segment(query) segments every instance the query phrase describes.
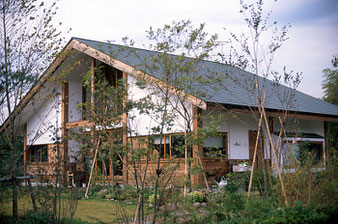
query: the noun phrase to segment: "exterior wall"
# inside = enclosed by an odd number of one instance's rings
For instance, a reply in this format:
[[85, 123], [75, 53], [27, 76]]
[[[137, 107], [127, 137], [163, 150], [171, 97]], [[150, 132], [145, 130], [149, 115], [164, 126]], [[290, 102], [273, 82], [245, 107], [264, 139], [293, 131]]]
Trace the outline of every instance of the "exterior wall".
[[[249, 130], [257, 130], [258, 126], [258, 120], [256, 121], [254, 117], [251, 115], [226, 114], [226, 117], [223, 123], [219, 124], [219, 132], [228, 132], [228, 160], [249, 160]], [[293, 132], [314, 133], [323, 136], [323, 139], [315, 139], [305, 138], [302, 140], [317, 141], [322, 141], [325, 149], [324, 130], [324, 121], [302, 120], [297, 120], [291, 119], [287, 121], [285, 128], [285, 132]], [[214, 117], [218, 117], [221, 113], [225, 113], [221, 111], [202, 111], [205, 118], [202, 123], [203, 123], [203, 127], [207, 127], [210, 122], [210, 120], [206, 117], [211, 115]], [[265, 127], [264, 125], [265, 147], [265, 158], [270, 159], [270, 146], [267, 132], [265, 131]], [[278, 120], [274, 117], [274, 131], [279, 132], [280, 130], [280, 126]], [[272, 134], [272, 140], [277, 142], [278, 136]], [[291, 141], [295, 139], [287, 138]]]
[[[56, 132], [56, 128], [60, 129], [61, 125], [61, 97], [60, 95], [61, 91], [61, 87], [58, 87], [56, 92], [55, 97], [50, 97], [36, 112], [29, 120], [27, 123], [27, 145], [50, 144], [54, 143], [55, 134]], [[58, 130], [59, 135], [61, 130]]]
[[[288, 137], [287, 139], [283, 138], [282, 141], [286, 141], [286, 139], [289, 143], [289, 146], [286, 145], [288, 144], [284, 144], [284, 148], [285, 147], [283, 151], [285, 152], [287, 151], [287, 147], [293, 148], [297, 147], [298, 148], [297, 146], [292, 146], [298, 141], [321, 142], [323, 146], [323, 157], [324, 161], [326, 160], [325, 145], [324, 123], [323, 121], [310, 120], [302, 120], [288, 119], [285, 125], [285, 132], [289, 132], [314, 133], [319, 135], [323, 137], [321, 138], [303, 138], [299, 139], [299, 138]], [[280, 123], [275, 122], [275, 127], [274, 131], [279, 131], [280, 129]], [[283, 165], [283, 158], [282, 156], [281, 162]], [[319, 166], [323, 166], [326, 164], [324, 163]]]
[[82, 103], [82, 84], [79, 82], [71, 82], [70, 80], [69, 85], [69, 101], [68, 112], [69, 116], [68, 121], [70, 122], [81, 121], [82, 119], [82, 112], [77, 109], [76, 109], [78, 104]]
[[[324, 123], [323, 121], [307, 120], [302, 120], [288, 119], [285, 125], [285, 131], [288, 132], [297, 132], [310, 133], [314, 133], [324, 137]], [[276, 119], [274, 126], [275, 126], [274, 131], [279, 131], [280, 129], [280, 123]]]
[[[258, 130], [258, 121], [255, 120], [252, 115], [236, 115], [234, 116], [230, 114], [225, 114], [225, 120], [219, 124], [219, 132], [228, 132], [228, 160], [249, 160], [249, 130]], [[225, 112], [219, 111], [203, 111], [203, 115], [205, 118], [202, 123], [203, 123], [203, 127], [207, 127], [210, 121], [207, 117], [211, 115], [216, 118], [216, 117]], [[265, 147], [269, 146], [269, 142], [267, 136], [267, 134], [265, 134]], [[266, 150], [266, 158], [269, 158], [269, 150]]]
[[34, 181], [39, 181], [48, 182], [53, 181], [55, 177], [56, 157], [56, 151], [55, 149], [56, 145], [54, 144], [49, 144], [48, 147], [48, 162], [44, 162], [34, 163], [27, 162], [27, 172], [35, 177], [36, 178], [32, 180]]
[[[149, 114], [142, 114], [136, 109], [132, 109], [128, 114], [128, 124], [132, 131], [133, 135], [137, 135], [144, 136], [146, 135], [157, 134], [151, 129], [158, 126], [161, 119], [161, 114], [154, 111], [149, 111]], [[128, 99], [136, 102], [146, 97], [150, 97], [152, 102], [159, 105], [163, 103], [163, 99], [159, 95], [158, 88], [149, 84], [145, 84], [144, 88], [139, 88], [141, 87], [137, 84], [137, 80], [133, 75], [128, 75]], [[164, 129], [164, 133], [171, 133], [184, 132], [185, 128], [185, 120], [175, 109], [179, 110], [183, 115], [183, 108], [179, 106], [175, 108], [168, 105], [167, 109], [168, 113], [171, 113], [174, 119], [173, 126], [170, 126], [170, 131], [168, 125]], [[169, 100], [172, 105], [178, 105], [176, 97], [172, 95]], [[192, 105], [188, 102], [186, 106], [188, 108], [190, 115], [189, 115], [192, 119]]]

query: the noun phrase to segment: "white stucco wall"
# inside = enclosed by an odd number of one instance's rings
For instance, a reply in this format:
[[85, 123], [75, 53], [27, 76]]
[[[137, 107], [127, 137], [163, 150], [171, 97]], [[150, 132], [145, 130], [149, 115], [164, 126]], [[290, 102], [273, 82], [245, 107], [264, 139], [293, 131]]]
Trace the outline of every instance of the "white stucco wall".
[[[231, 115], [227, 114], [223, 122], [219, 124], [219, 132], [228, 132], [228, 159], [249, 159], [249, 130], [257, 130], [258, 124], [253, 118], [252, 116], [240, 115]], [[210, 114], [210, 111], [204, 111], [203, 114], [205, 117], [212, 115], [215, 117], [219, 116], [219, 114], [224, 112], [216, 111], [212, 111]], [[206, 118], [203, 122], [203, 127], [207, 127], [210, 121]], [[265, 145], [269, 144], [265, 137]]]
[[[136, 109], [132, 109], [128, 114], [128, 124], [132, 131], [134, 135], [144, 135], [157, 134], [151, 129], [158, 126], [161, 121], [161, 117], [162, 113], [151, 110], [148, 111], [148, 114], [142, 113]], [[146, 97], [150, 97], [151, 101], [157, 105], [164, 105], [163, 99], [160, 95], [157, 88], [149, 84], [145, 84], [142, 88], [137, 84], [137, 80], [133, 75], [128, 75], [128, 99], [136, 102], [141, 100]], [[170, 102], [173, 106], [168, 105], [167, 111], [173, 115], [173, 126], [166, 125], [163, 133], [171, 133], [184, 132], [185, 126], [185, 121], [184, 117], [177, 112], [174, 108], [177, 108], [183, 113], [182, 107], [176, 106], [178, 103], [176, 97], [172, 95], [170, 98]], [[188, 108], [189, 114], [191, 117], [192, 113], [192, 106], [190, 103], [186, 103], [186, 108]]]
[[[297, 132], [310, 133], [314, 133], [324, 137], [324, 123], [323, 121], [309, 120], [302, 120], [288, 119], [286, 123], [284, 126], [286, 132]], [[277, 119], [276, 119], [274, 123], [274, 129], [275, 131], [279, 131], [280, 129], [280, 124]]]
[[69, 105], [68, 112], [69, 116], [68, 121], [70, 122], [81, 121], [82, 119], [82, 112], [77, 109], [76, 109], [78, 104], [82, 103], [82, 84], [79, 82], [71, 82], [70, 80], [69, 85]]
[[[258, 121], [254, 119], [252, 115], [235, 115], [225, 114], [225, 118], [223, 122], [219, 124], [219, 132], [228, 132], [228, 153], [229, 151], [228, 159], [249, 159], [249, 130], [258, 130]], [[304, 133], [315, 133], [319, 135], [324, 136], [324, 126], [323, 121], [301, 120], [295, 121], [290, 119], [287, 123], [286, 128], [286, 132], [295, 132], [300, 131]], [[204, 118], [203, 123], [203, 127], [207, 127], [211, 121], [207, 117], [211, 115], [215, 117], [219, 116], [219, 114], [225, 112], [217, 111], [203, 111]], [[265, 146], [265, 157], [270, 159], [270, 146], [268, 134], [265, 130], [264, 126]], [[280, 132], [280, 126], [275, 117], [274, 127], [274, 131]], [[324, 145], [324, 139], [304, 139], [302, 140], [317, 141], [322, 141]], [[276, 143], [278, 136], [272, 134], [271, 137]], [[290, 139], [291, 141], [294, 139]]]
[[53, 96], [49, 96], [51, 97], [35, 111], [37, 112], [28, 120], [27, 125], [27, 145], [49, 144], [53, 143], [57, 132], [60, 136], [61, 118], [61, 97], [60, 95], [61, 91], [61, 87], [57, 87], [56, 92]]

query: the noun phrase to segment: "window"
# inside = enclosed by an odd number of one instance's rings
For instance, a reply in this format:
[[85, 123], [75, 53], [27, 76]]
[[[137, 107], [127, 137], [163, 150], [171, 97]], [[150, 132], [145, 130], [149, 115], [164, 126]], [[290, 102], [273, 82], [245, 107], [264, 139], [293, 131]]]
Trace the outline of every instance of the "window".
[[165, 135], [162, 137], [163, 138], [159, 137], [154, 138], [153, 143], [154, 148], [159, 152], [160, 152], [160, 158], [162, 159], [166, 159], [170, 157], [180, 158], [184, 158], [184, 145], [185, 147], [184, 135]]
[[32, 145], [34, 146], [30, 146], [27, 152], [28, 156], [28, 161], [36, 163], [43, 162], [48, 162], [48, 145]]
[[[184, 135], [173, 135], [172, 137], [172, 141], [171, 156], [173, 157], [180, 158], [184, 158], [185, 156], [185, 152], [184, 154], [185, 148], [185, 142]], [[189, 149], [188, 151], [190, 151]]]
[[169, 156], [170, 144], [170, 136], [166, 136], [162, 137], [158, 137], [154, 139], [154, 144], [153, 142], [154, 147], [160, 154], [160, 158], [162, 158], [163, 159], [168, 157]]
[[215, 158], [219, 157], [226, 156], [227, 150], [227, 133], [220, 133], [219, 136], [212, 136], [207, 138], [204, 142], [203, 149], [203, 153], [204, 157], [209, 158]]
[[308, 159], [312, 159], [312, 164], [315, 165], [320, 164], [320, 163], [323, 159], [323, 142], [321, 141], [298, 141], [294, 140], [294, 141], [288, 143], [284, 142], [284, 165], [291, 165], [291, 161], [292, 159], [297, 161], [297, 162], [301, 164], [305, 164], [306, 163]]

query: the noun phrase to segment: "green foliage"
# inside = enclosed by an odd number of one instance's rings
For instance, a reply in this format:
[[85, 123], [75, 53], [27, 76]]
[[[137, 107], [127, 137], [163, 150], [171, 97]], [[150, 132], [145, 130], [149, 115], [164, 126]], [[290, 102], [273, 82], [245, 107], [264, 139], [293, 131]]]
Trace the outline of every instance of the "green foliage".
[[[155, 194], [151, 194], [148, 198], [148, 203], [150, 204], [154, 204], [155, 196]], [[157, 194], [157, 198], [161, 197], [159, 196], [161, 195]]]
[[200, 191], [194, 191], [190, 192], [187, 196], [188, 201], [189, 201], [193, 203], [200, 202], [198, 203], [206, 202], [206, 198], [204, 194]]
[[[336, 55], [334, 55], [331, 61], [332, 65], [332, 68], [327, 68], [323, 70], [323, 77], [324, 79], [322, 83], [322, 87], [324, 91], [324, 95], [323, 99], [328, 102], [333, 104], [338, 105], [338, 59]], [[328, 122], [328, 138], [329, 144], [326, 148], [328, 151], [330, 156], [331, 162], [333, 162], [336, 166], [338, 163], [338, 122]]]
[[327, 217], [324, 213], [316, 211], [314, 208], [305, 206], [300, 202], [297, 202], [288, 207], [283, 207], [285, 208], [281, 209], [276, 208], [270, 211], [264, 219], [263, 220], [261, 216], [258, 220], [262, 223], [278, 223], [282, 224], [295, 223], [295, 224], [300, 223], [298, 224], [305, 223], [324, 223], [327, 218]]
[[310, 157], [309, 158], [309, 153], [308, 149], [310, 145], [309, 141], [301, 141], [297, 143], [299, 148], [296, 153], [296, 157], [299, 162], [301, 166], [303, 166], [309, 161]]
[[37, 224], [37, 223], [41, 224], [45, 224], [52, 223], [52, 217], [50, 213], [46, 212], [29, 212], [27, 216], [25, 218], [24, 222], [28, 224]]
[[338, 105], [338, 60], [337, 56], [333, 56], [333, 58], [331, 61], [333, 68], [327, 68], [323, 70], [324, 76], [323, 74], [324, 81], [323, 79], [322, 87], [324, 91], [324, 100], [333, 104]]

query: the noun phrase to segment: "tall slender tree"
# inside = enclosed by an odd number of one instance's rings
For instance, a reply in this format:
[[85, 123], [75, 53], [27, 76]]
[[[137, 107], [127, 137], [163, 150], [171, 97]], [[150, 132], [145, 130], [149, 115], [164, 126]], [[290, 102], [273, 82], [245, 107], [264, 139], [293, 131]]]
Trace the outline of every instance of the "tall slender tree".
[[51, 61], [55, 56], [64, 40], [60, 37], [60, 33], [56, 28], [52, 19], [56, 12], [56, 1], [49, 2], [32, 0], [0, 0], [0, 97], [1, 113], [0, 121], [3, 125], [6, 121], [7, 127], [1, 135], [4, 144], [10, 150], [8, 173], [11, 176], [13, 185], [13, 215], [16, 219], [18, 215], [17, 188], [17, 176], [20, 169], [17, 165], [23, 151], [15, 137], [22, 135], [22, 129], [19, 128], [20, 116], [13, 113], [13, 109], [17, 107], [25, 94], [36, 82], [42, 71]]

